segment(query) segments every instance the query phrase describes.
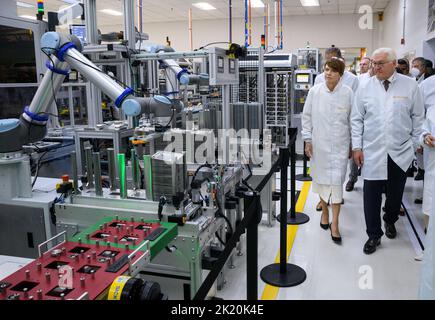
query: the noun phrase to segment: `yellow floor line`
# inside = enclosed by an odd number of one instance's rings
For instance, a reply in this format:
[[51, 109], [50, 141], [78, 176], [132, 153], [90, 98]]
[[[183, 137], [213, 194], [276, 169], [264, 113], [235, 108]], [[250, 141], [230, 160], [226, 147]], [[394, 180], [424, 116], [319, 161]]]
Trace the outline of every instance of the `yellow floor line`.
[[[303, 212], [308, 195], [311, 186], [311, 182], [304, 182], [303, 186], [296, 205], [296, 212]], [[291, 226], [291, 225], [287, 227], [287, 260], [289, 259], [298, 228], [298, 226]], [[266, 284], [261, 297], [261, 300], [275, 300], [277, 296], [279, 291], [279, 287], [277, 287]], [[280, 255], [279, 250], [274, 263], [280, 263]]]

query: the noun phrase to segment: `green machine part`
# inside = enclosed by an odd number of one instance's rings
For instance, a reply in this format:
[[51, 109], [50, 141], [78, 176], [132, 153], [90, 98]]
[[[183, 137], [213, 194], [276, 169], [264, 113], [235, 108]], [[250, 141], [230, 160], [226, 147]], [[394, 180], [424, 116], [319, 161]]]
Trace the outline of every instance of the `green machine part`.
[[121, 198], [127, 198], [127, 192], [126, 177], [125, 154], [118, 154], [118, 167], [119, 177], [120, 191]]
[[[151, 260], [173, 240], [177, 237], [178, 233], [178, 225], [175, 223], [166, 222], [162, 222], [157, 220], [142, 220], [141, 218], [140, 223], [159, 223], [162, 228], [166, 229], [159, 237], [152, 241], [150, 241]], [[109, 224], [114, 221], [124, 221], [128, 222], [129, 219], [121, 217], [119, 218], [111, 216], [112, 217], [107, 217], [101, 220], [94, 225], [88, 228], [80, 233], [76, 235], [68, 241], [79, 243], [88, 244], [96, 244], [96, 240], [88, 239], [88, 235], [94, 234], [95, 232], [100, 230], [100, 226], [105, 224]], [[110, 244], [112, 248], [118, 248], [122, 249], [125, 248], [125, 243], [115, 243], [111, 242]], [[135, 244], [135, 246], [131, 245], [131, 249], [133, 250], [139, 247], [143, 242]]]

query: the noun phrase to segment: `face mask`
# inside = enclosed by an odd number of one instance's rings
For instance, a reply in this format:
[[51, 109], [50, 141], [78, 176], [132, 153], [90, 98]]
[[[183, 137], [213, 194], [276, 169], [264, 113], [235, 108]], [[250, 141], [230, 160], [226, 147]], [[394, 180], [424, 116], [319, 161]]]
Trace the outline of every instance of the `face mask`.
[[420, 74], [420, 70], [416, 68], [412, 68], [410, 71], [410, 73], [413, 77], [417, 78]]

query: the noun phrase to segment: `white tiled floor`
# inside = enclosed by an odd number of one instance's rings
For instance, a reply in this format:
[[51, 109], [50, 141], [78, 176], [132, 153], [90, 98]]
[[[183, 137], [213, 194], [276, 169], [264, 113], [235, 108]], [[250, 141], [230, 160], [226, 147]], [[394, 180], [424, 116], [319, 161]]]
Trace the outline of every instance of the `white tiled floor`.
[[[319, 225], [321, 215], [314, 210], [319, 198], [310, 191], [304, 211], [312, 219], [308, 224], [299, 226], [289, 261], [303, 268], [307, 274], [307, 280], [301, 285], [291, 288], [281, 288], [276, 299], [418, 299], [418, 292], [421, 263], [413, 260], [421, 249], [406, 217], [401, 217], [396, 225], [398, 236], [393, 241], [383, 236], [381, 245], [373, 255], [365, 255], [362, 250], [367, 239], [362, 201], [362, 180], [359, 180], [353, 193], [344, 192], [345, 204], [342, 208], [340, 219], [340, 229], [343, 240], [342, 246], [334, 244], [331, 239], [329, 231], [322, 230]], [[246, 299], [246, 271], [245, 256], [235, 259], [236, 268], [227, 272], [227, 286], [217, 294], [224, 299]], [[260, 224], [259, 231], [259, 273], [263, 266], [273, 263], [279, 248], [279, 223], [271, 228]], [[424, 238], [421, 205], [414, 205], [414, 199], [422, 193], [422, 183], [409, 178], [404, 197], [404, 201], [419, 235]], [[260, 298], [265, 285], [259, 277], [259, 296]], [[300, 190], [302, 184], [297, 182], [297, 189]]]

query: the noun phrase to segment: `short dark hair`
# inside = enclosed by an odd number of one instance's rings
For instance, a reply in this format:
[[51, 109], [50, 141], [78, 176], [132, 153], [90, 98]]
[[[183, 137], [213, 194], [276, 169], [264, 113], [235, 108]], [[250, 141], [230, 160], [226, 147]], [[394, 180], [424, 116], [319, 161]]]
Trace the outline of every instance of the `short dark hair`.
[[433, 62], [430, 60], [426, 59], [426, 60], [425, 64], [426, 68], [433, 68]]
[[409, 61], [406, 59], [403, 58], [398, 60], [398, 64], [403, 65], [407, 65], [405, 66], [409, 67]]
[[344, 62], [338, 59], [331, 59], [325, 63], [325, 66], [327, 66], [333, 70], [334, 71], [339, 73], [341, 77], [342, 76], [343, 76], [345, 70], [345, 66]]
[[425, 58], [421, 57], [418, 57], [414, 59], [413, 62], [418, 61], [422, 64], [422, 66], [426, 67], [427, 65], [427, 60]]
[[338, 58], [342, 58], [342, 54], [340, 49], [336, 47], [332, 46], [334, 47], [331, 47], [327, 49], [326, 48], [325, 55], [332, 55]]

